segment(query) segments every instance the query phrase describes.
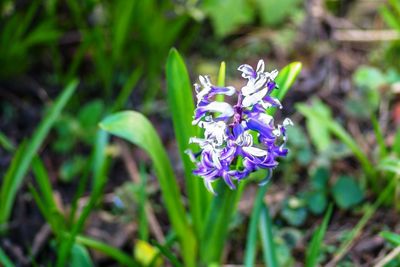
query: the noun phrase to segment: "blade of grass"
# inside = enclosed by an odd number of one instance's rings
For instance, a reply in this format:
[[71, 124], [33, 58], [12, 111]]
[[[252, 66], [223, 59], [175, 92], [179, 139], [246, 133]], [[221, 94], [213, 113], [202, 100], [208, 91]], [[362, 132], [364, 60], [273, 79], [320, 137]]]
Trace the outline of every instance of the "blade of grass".
[[[171, 248], [173, 244], [177, 241], [177, 238], [175, 233], [171, 231], [165, 239], [165, 243], [164, 241], [161, 245], [167, 248]], [[152, 260], [150, 264], [148, 264], [148, 267], [155, 267], [157, 263], [158, 258], [161, 257], [162, 253], [161, 251], [158, 251], [156, 255]]]
[[[39, 193], [32, 184], [28, 184], [28, 188], [30, 192], [33, 199], [38, 207], [44, 218], [49, 224], [52, 229], [57, 229], [57, 225], [55, 223], [54, 225], [54, 220], [52, 220], [52, 217], [49, 210], [47, 210], [46, 206], [45, 201], [41, 198]], [[56, 230], [55, 233], [57, 233]]]
[[90, 213], [95, 206], [101, 196], [104, 187], [107, 180], [107, 176], [108, 168], [110, 160], [106, 157], [106, 148], [108, 144], [109, 136], [105, 131], [99, 130], [97, 133], [94, 151], [93, 164], [92, 168], [93, 176], [92, 192], [89, 198], [88, 204], [84, 207], [82, 212], [79, 217], [77, 222], [73, 224], [68, 239], [60, 244], [56, 266], [61, 267], [65, 266], [65, 264], [70, 253], [76, 237], [82, 230], [85, 222]]
[[387, 240], [395, 245], [400, 246], [400, 235], [398, 234], [386, 231], [382, 231], [380, 234], [380, 236]]
[[[302, 64], [299, 62], [293, 62], [283, 68], [279, 73], [275, 81], [278, 87], [278, 89], [273, 90], [271, 94], [271, 96], [276, 98], [281, 101], [282, 101], [300, 73], [302, 68]], [[273, 115], [276, 111], [278, 109], [274, 108], [271, 108], [267, 110], [268, 115]]]
[[273, 240], [272, 225], [272, 221], [269, 214], [269, 210], [267, 206], [263, 203], [260, 216], [260, 220], [259, 227], [261, 239], [261, 244], [262, 244], [264, 260], [267, 266], [272, 267], [278, 267], [277, 254], [276, 255], [275, 245]]
[[139, 264], [135, 262], [131, 256], [116, 248], [97, 240], [87, 237], [79, 235], [77, 236], [76, 237], [76, 242], [87, 247], [98, 251], [110, 257], [115, 260], [119, 263], [124, 266], [133, 267], [139, 267]]
[[122, 88], [115, 101], [114, 100], [114, 104], [111, 109], [111, 113], [113, 113], [117, 111], [122, 109], [126, 103], [131, 93], [135, 87], [139, 80], [142, 75], [142, 68], [136, 68], [132, 73]]
[[32, 167], [35, 178], [41, 193], [41, 198], [45, 207], [45, 212], [48, 213], [46, 220], [52, 228], [53, 232], [58, 236], [61, 236], [61, 231], [64, 231], [66, 227], [64, 218], [58, 209], [54, 197], [54, 193], [52, 187], [50, 183], [50, 179], [43, 163], [38, 157], [35, 157], [32, 163]]
[[388, 153], [388, 151], [386, 146], [384, 137], [375, 114], [372, 114], [371, 117], [371, 121], [375, 135], [376, 140], [379, 147], [379, 154], [380, 158], [386, 157]]
[[[226, 65], [224, 61], [222, 61], [220, 65], [219, 71], [218, 74], [217, 86], [221, 87], [225, 86], [226, 69]], [[222, 94], [220, 94], [216, 96], [216, 101], [224, 102], [224, 95]]]
[[[8, 188], [12, 185], [9, 184], [13, 182], [12, 177], [15, 177], [15, 174], [19, 166], [19, 162], [20, 162], [24, 155], [24, 152], [26, 148], [26, 141], [23, 141], [19, 146], [16, 151], [10, 165], [7, 170], [6, 174], [5, 174], [3, 183], [1, 188], [0, 195], [0, 208], [2, 202], [6, 200], [2, 199], [7, 195], [3, 194], [2, 195], [3, 189], [5, 192], [4, 188]], [[0, 234], [2, 234], [6, 231], [7, 227], [6, 223], [0, 223]]]
[[161, 253], [163, 255], [169, 260], [172, 265], [172, 266], [177, 267], [182, 267], [185, 266], [181, 263], [180, 263], [178, 259], [174, 254], [168, 247], [169, 246], [162, 245], [157, 242], [153, 242], [153, 245], [157, 247]]
[[29, 169], [29, 167], [33, 158], [36, 154], [57, 118], [77, 87], [78, 82], [75, 80], [68, 84], [41, 122], [28, 143], [27, 144], [23, 155], [18, 162], [18, 166], [12, 174], [6, 175], [1, 186], [0, 199], [0, 225], [1, 225], [8, 221], [13, 203], [17, 192], [21, 185], [25, 176]]
[[307, 106], [303, 104], [299, 104], [295, 106], [301, 114], [307, 118], [312, 118], [317, 120], [326, 127], [338, 138], [352, 151], [354, 155], [359, 161], [364, 171], [368, 177], [374, 189], [377, 190], [377, 183], [375, 177], [375, 171], [373, 165], [370, 161], [365, 153], [360, 149], [358, 145], [348, 132], [338, 123], [331, 118], [326, 118], [312, 108]]
[[192, 217], [192, 221], [196, 235], [199, 239], [201, 231], [202, 223], [204, 220], [204, 215], [208, 205], [207, 193], [202, 182], [202, 180], [192, 174], [193, 164], [188, 155], [184, 152], [188, 149], [194, 149], [195, 146], [189, 144], [189, 139], [194, 136], [197, 136], [198, 130], [192, 124], [192, 118], [194, 111], [194, 105], [193, 101], [192, 88], [184, 61], [175, 48], [171, 49], [167, 60], [166, 71], [168, 90], [167, 94], [168, 98], [168, 104], [171, 111], [175, 134], [181, 159], [184, 165], [186, 189], [188, 194], [190, 213]]
[[113, 64], [117, 63], [118, 59], [123, 55], [124, 47], [129, 35], [129, 31], [132, 30], [130, 26], [130, 22], [132, 21], [134, 9], [136, 2], [134, 1], [116, 1], [114, 4], [116, 8], [115, 9], [116, 14], [114, 14], [112, 22], [114, 23], [113, 28], [112, 35], [113, 33], [112, 48], [112, 54]]
[[318, 262], [323, 241], [328, 225], [332, 213], [333, 207], [331, 204], [328, 209], [320, 226], [317, 228], [312, 237], [311, 242], [307, 249], [305, 264], [305, 267], [314, 267], [318, 266]]
[[396, 132], [392, 148], [393, 152], [399, 157], [400, 157], [400, 127], [398, 127], [396, 131]]
[[15, 148], [11, 141], [6, 135], [1, 132], [0, 133], [0, 144], [3, 148], [9, 152], [13, 151]]
[[254, 262], [256, 254], [257, 248], [257, 229], [259, 222], [264, 197], [267, 191], [268, 186], [265, 185], [260, 187], [258, 191], [255, 199], [253, 208], [248, 229], [246, 241], [245, 255], [244, 264], [246, 267], [250, 267], [254, 266]]
[[229, 224], [237, 206], [238, 200], [241, 194], [242, 187], [236, 190], [229, 189], [222, 181], [218, 181], [217, 190], [216, 189], [217, 194], [212, 201], [204, 224], [201, 248], [201, 259], [206, 265], [215, 264], [220, 262], [226, 238], [229, 228]]
[[196, 266], [196, 253], [197, 249], [196, 241], [193, 230], [190, 226], [185, 213], [185, 209], [182, 203], [176, 178], [168, 156], [162, 145], [160, 138], [148, 119], [138, 112], [132, 111], [124, 111], [109, 116], [100, 123], [101, 128], [138, 146], [145, 150], [152, 160], [154, 167], [161, 189], [168, 215], [174, 230], [176, 231], [181, 247], [185, 266]]
[[3, 265], [5, 267], [13, 267], [15, 266], [12, 262], [7, 256], [4, 251], [0, 248], [0, 261], [1, 265]]
[[352, 246], [364, 227], [371, 218], [375, 212], [386, 199], [392, 194], [398, 178], [397, 176], [396, 178], [391, 180], [384, 190], [379, 196], [373, 205], [368, 207], [364, 214], [357, 224], [349, 234], [345, 240], [343, 241], [334, 255], [334, 258], [326, 265], [331, 267], [336, 266], [336, 264], [348, 251]]
[[140, 189], [140, 199], [139, 203], [141, 203], [140, 207], [139, 208], [139, 235], [141, 240], [148, 241], [149, 237], [149, 229], [148, 222], [146, 214], [146, 205], [148, 205], [149, 204], [147, 198], [146, 186], [147, 182], [147, 176], [144, 169], [144, 165], [142, 164], [141, 163], [140, 170], [140, 176], [141, 180]]

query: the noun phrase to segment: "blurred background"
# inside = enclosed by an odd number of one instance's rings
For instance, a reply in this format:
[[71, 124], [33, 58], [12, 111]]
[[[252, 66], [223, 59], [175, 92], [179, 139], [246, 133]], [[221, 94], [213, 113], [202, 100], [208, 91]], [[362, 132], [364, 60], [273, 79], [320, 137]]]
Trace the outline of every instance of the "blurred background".
[[[227, 84], [240, 86], [242, 82], [236, 68], [243, 63], [255, 65], [260, 58], [265, 60], [268, 71], [281, 68], [293, 61], [301, 61], [304, 69], [283, 103], [284, 108], [276, 119], [291, 117], [295, 125], [289, 131], [289, 157], [281, 162], [279, 169], [275, 174], [265, 201], [269, 204], [274, 223], [274, 235], [281, 266], [302, 266], [306, 244], [315, 225], [320, 223], [329, 203], [334, 203], [335, 209], [326, 236], [322, 260], [332, 266], [372, 266], [394, 247], [376, 234], [385, 229], [399, 233], [400, 190], [382, 205], [373, 206], [383, 186], [371, 188], [365, 177], [365, 168], [360, 165], [346, 141], [307, 114], [307, 108], [344, 127], [356, 145], [376, 164], [390, 156], [392, 173], [400, 173], [397, 159], [400, 152], [400, 1], [371, 0], [140, 0], [74, 0], [14, 1], [2, 0], [0, 6], [0, 177], [4, 176], [18, 145], [30, 137], [53, 101], [71, 80], [79, 80], [78, 88], [56, 121], [39, 152], [54, 188], [58, 207], [67, 215], [78, 191], [84, 192], [77, 202], [77, 211], [86, 204], [91, 187], [81, 189], [79, 183], [88, 173], [98, 122], [111, 111], [126, 109], [138, 110], [150, 118], [167, 148], [178, 177], [182, 179], [183, 171], [176, 148], [171, 119], [166, 100], [165, 64], [170, 48], [175, 46], [185, 59], [194, 84], [199, 74], [210, 74], [215, 82], [221, 60], [227, 63]], [[106, 185], [100, 201], [85, 223], [83, 233], [129, 253], [133, 248], [152, 251], [153, 247], [134, 245], [139, 234], [137, 216], [141, 209], [138, 173], [147, 176], [146, 189], [153, 216], [150, 221], [152, 238], [158, 239], [170, 229], [160, 200], [159, 187], [148, 159], [142, 151], [115, 139], [107, 150], [112, 157]], [[0, 247], [17, 266], [46, 266], [55, 259], [54, 245], [50, 242], [51, 233], [34, 200], [29, 186], [36, 183], [29, 172], [16, 197], [6, 235], [0, 236]], [[241, 264], [247, 225], [254, 197], [255, 185], [246, 189], [237, 214], [231, 224], [232, 233], [224, 254], [225, 263]], [[376, 208], [340, 259], [331, 262], [341, 243], [370, 207]], [[94, 266], [119, 266], [101, 253], [90, 251]], [[400, 259], [395, 257], [386, 266], [400, 266]], [[387, 175], [380, 175], [376, 184], [382, 184]]]

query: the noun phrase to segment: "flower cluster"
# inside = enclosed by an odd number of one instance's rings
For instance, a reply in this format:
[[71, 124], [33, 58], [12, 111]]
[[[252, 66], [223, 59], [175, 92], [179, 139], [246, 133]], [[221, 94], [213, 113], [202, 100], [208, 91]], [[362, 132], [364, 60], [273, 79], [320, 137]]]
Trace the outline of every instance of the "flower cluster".
[[[191, 159], [197, 165], [194, 174], [202, 177], [208, 190], [214, 193], [212, 186], [213, 181], [222, 178], [231, 189], [235, 189], [234, 180], [240, 180], [246, 178], [250, 173], [260, 169], [267, 169], [271, 175], [272, 169], [279, 165], [275, 158], [286, 156], [288, 151], [285, 147], [286, 137], [284, 127], [292, 123], [289, 119], [285, 119], [282, 125], [275, 126], [273, 117], [266, 113], [267, 109], [273, 107], [283, 108], [276, 98], [272, 97], [271, 92], [278, 87], [274, 81], [279, 71], [265, 72], [264, 60], [260, 60], [255, 70], [248, 64], [241, 65], [238, 69], [247, 83], [238, 91], [233, 86], [221, 87], [213, 85], [207, 76], [199, 76], [200, 84], [194, 84], [197, 95], [197, 105], [194, 116], [193, 124], [204, 129], [204, 138], [192, 137], [189, 142], [198, 144], [201, 150], [195, 154], [188, 150], [187, 152]], [[214, 100], [216, 95], [232, 96], [237, 95], [237, 103], [233, 106], [228, 103]], [[270, 174], [264, 181], [268, 181]]]

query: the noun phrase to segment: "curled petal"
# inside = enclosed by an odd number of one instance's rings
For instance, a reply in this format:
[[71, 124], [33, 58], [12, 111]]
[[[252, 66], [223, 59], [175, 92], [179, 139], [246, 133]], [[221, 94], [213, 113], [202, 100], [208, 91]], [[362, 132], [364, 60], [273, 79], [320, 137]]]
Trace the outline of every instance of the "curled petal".
[[233, 86], [223, 87], [212, 86], [211, 90], [209, 91], [213, 94], [212, 95], [218, 94], [222, 94], [226, 95], [231, 96], [236, 92], [236, 90]]
[[242, 77], [247, 79], [248, 78], [256, 78], [257, 74], [251, 66], [247, 64], [244, 64], [239, 66], [238, 70], [242, 72]]
[[198, 119], [205, 115], [208, 112], [215, 112], [220, 113], [219, 118], [228, 118], [233, 116], [234, 112], [234, 111], [231, 105], [225, 102], [211, 102], [211, 103], [205, 106], [198, 107], [195, 111], [195, 119], [192, 123], [196, 124], [200, 121]]
[[259, 148], [253, 147], [242, 147], [243, 151], [250, 155], [254, 157], [263, 157], [268, 155], [268, 152]]
[[204, 179], [204, 184], [208, 191], [212, 193], [213, 195], [217, 195], [213, 188], [211, 182], [212, 184], [212, 181]]
[[276, 80], [274, 79], [278, 76], [279, 72], [276, 70], [271, 71], [273, 72], [267, 73], [268, 78], [272, 80]]
[[269, 139], [275, 139], [274, 129], [272, 128], [267, 124], [262, 121], [256, 119], [250, 118], [247, 123], [247, 127], [252, 130], [256, 131], [264, 137], [268, 138]]
[[259, 102], [264, 98], [268, 91], [268, 88], [265, 88], [253, 94], [249, 95], [244, 98], [242, 103], [243, 107], [249, 107]]
[[233, 183], [229, 174], [228, 173], [224, 173], [223, 177], [222, 177], [225, 182], [228, 186], [229, 188], [233, 190], [237, 188], [236, 187]]
[[257, 66], [257, 70], [256, 68], [257, 73], [261, 73], [259, 72], [263, 73], [265, 68], [265, 64], [263, 60], [259, 60]]

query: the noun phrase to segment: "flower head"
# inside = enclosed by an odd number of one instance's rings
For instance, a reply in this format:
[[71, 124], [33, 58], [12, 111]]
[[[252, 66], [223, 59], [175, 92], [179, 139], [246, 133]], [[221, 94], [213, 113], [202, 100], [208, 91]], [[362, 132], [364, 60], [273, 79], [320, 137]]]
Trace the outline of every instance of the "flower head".
[[[235, 182], [244, 179], [251, 173], [259, 169], [266, 169], [270, 172], [264, 182], [268, 181], [274, 168], [278, 165], [277, 158], [286, 156], [288, 151], [285, 146], [286, 140], [286, 126], [291, 124], [290, 119], [285, 119], [282, 125], [275, 125], [273, 117], [267, 114], [267, 109], [274, 107], [282, 107], [278, 99], [271, 96], [271, 92], [277, 88], [275, 81], [279, 71], [265, 72], [264, 60], [260, 60], [255, 71], [251, 66], [246, 64], [239, 66], [238, 70], [242, 73], [242, 77], [247, 80], [246, 84], [239, 90], [231, 86], [219, 87], [212, 84], [208, 76], [199, 76], [200, 84], [194, 84], [197, 95], [197, 105], [192, 123], [204, 129], [204, 138], [192, 137], [188, 142], [198, 144], [200, 148], [199, 152], [195, 154], [191, 151], [187, 151], [192, 161], [197, 165], [193, 173], [203, 178], [205, 184], [208, 190], [213, 192], [212, 181], [222, 178], [231, 189], [235, 189]], [[237, 103], [233, 106], [228, 103], [215, 100], [215, 96], [221, 94], [227, 96], [237, 95]]]

